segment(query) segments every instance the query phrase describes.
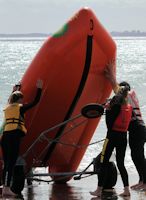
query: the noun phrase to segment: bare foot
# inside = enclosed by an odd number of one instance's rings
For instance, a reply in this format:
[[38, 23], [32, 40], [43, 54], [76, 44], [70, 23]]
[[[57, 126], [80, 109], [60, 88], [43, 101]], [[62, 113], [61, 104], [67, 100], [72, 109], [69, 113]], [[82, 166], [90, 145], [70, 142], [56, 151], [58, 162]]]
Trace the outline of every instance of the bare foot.
[[94, 196], [101, 197], [102, 192], [103, 191], [98, 189], [93, 192], [90, 192], [90, 194]]
[[8, 187], [4, 187], [2, 192], [2, 196], [13, 196], [13, 197], [18, 195], [11, 191], [12, 190]]
[[119, 195], [119, 196], [124, 197], [129, 197], [130, 195], [129, 186], [125, 186], [124, 188], [124, 192], [120, 194]]
[[136, 184], [131, 186], [130, 188], [134, 190], [139, 189], [143, 184], [143, 182], [140, 182]]
[[135, 189], [139, 190], [143, 190], [146, 191], [146, 184], [142, 184], [140, 185]]
[[124, 191], [123, 193], [119, 194], [119, 196], [124, 197], [129, 197], [130, 196], [130, 192], [128, 191]]

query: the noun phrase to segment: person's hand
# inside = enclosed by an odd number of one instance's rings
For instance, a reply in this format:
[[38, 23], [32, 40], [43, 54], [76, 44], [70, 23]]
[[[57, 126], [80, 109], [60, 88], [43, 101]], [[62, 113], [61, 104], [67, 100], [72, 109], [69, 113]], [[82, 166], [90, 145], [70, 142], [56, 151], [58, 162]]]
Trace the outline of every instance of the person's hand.
[[37, 81], [37, 85], [36, 83], [37, 88], [38, 88], [42, 89], [43, 85], [43, 81], [40, 79], [38, 79]]
[[12, 92], [19, 91], [20, 91], [21, 87], [21, 83], [19, 81], [18, 83], [14, 85], [13, 90]]

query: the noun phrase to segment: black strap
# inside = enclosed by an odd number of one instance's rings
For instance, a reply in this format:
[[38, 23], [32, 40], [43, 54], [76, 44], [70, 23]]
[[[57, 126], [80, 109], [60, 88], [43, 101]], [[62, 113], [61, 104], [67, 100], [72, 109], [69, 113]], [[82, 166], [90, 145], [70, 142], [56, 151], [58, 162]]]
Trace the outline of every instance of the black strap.
[[23, 120], [15, 118], [9, 118], [5, 120], [8, 121], [14, 121], [23, 122]]
[[134, 110], [141, 110], [137, 107], [136, 107], [134, 108], [132, 109]]

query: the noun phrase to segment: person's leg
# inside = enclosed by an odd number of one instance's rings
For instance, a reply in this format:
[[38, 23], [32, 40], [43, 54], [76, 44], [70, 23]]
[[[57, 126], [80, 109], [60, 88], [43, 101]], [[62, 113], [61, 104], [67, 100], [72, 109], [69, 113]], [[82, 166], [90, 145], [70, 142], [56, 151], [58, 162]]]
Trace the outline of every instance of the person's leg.
[[11, 140], [11, 144], [9, 153], [8, 162], [8, 168], [7, 166], [8, 173], [7, 182], [7, 186], [10, 186], [12, 178], [14, 168], [18, 157], [19, 153], [20, 140], [19, 136], [17, 137], [12, 137]]
[[94, 192], [90, 192], [91, 195], [100, 197], [102, 193], [103, 186], [107, 176], [107, 165], [111, 156], [112, 152], [114, 148], [114, 145], [111, 139], [106, 138], [106, 139], [104, 143], [101, 155], [100, 162], [101, 163], [100, 170], [98, 176], [98, 184], [97, 188]]
[[5, 184], [6, 176], [7, 169], [8, 163], [7, 165], [8, 159], [8, 152], [9, 146], [8, 145], [9, 137], [7, 140], [7, 135], [3, 135], [1, 143], [3, 157], [4, 167], [3, 165], [2, 179], [2, 184], [5, 185], [6, 183]]
[[146, 173], [145, 164], [144, 147], [144, 141], [142, 140], [134, 140], [133, 138], [129, 137], [129, 144], [131, 151], [131, 157], [138, 173], [139, 177], [139, 182], [136, 184], [130, 187], [133, 189], [137, 189], [143, 185], [143, 181], [144, 182], [146, 183]]
[[140, 160], [142, 161], [140, 161], [142, 165], [142, 170], [143, 184], [139, 186], [139, 189], [142, 189], [146, 191], [146, 162], [144, 150], [144, 145], [146, 141], [146, 126], [141, 125], [138, 130], [139, 134], [140, 132], [141, 137], [139, 137], [140, 141], [139, 144], [139, 148]]
[[138, 161], [134, 161], [136, 162], [134, 163], [139, 162], [139, 166], [140, 164], [139, 169], [141, 166], [141, 172], [142, 176], [141, 174], [142, 178], [142, 182], [140, 182], [140, 184], [133, 189], [141, 189], [146, 190], [146, 164], [144, 152], [144, 140], [140, 140], [142, 141], [139, 141], [135, 144], [137, 144], [137, 153], [138, 151], [137, 155], [135, 151], [136, 156], [135, 156], [136, 158], [134, 159]]
[[124, 192], [119, 195], [122, 196], [130, 196], [129, 185], [128, 174], [124, 164], [125, 152], [126, 152], [127, 140], [126, 133], [120, 133], [118, 134], [122, 134], [124, 135], [120, 135], [118, 142], [117, 140], [116, 151], [116, 156], [117, 166], [119, 170], [123, 183], [124, 187]]
[[13, 174], [13, 170], [15, 166], [17, 158], [18, 158], [19, 149], [20, 141], [20, 137], [12, 133], [8, 133], [9, 135], [7, 137], [7, 148], [8, 146], [7, 153], [7, 159], [5, 176], [3, 192], [3, 195], [8, 195], [12, 196], [17, 195], [11, 191], [10, 188], [11, 183]]

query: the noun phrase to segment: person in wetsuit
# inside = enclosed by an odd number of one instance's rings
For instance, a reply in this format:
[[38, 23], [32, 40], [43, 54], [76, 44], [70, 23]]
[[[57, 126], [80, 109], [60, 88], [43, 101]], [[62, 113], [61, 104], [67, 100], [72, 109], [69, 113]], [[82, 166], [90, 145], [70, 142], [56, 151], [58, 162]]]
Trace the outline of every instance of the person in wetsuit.
[[94, 196], [101, 197], [104, 183], [106, 179], [107, 175], [107, 169], [108, 163], [114, 149], [115, 147], [116, 151], [116, 158], [117, 166], [120, 172], [124, 187], [124, 192], [119, 195], [122, 196], [130, 196], [129, 186], [128, 175], [127, 171], [124, 165], [124, 161], [127, 143], [127, 130], [131, 119], [132, 113], [132, 107], [131, 105], [127, 103], [127, 96], [128, 92], [127, 88], [123, 88], [118, 94], [113, 97], [108, 105], [106, 105], [106, 116], [107, 134], [103, 147], [101, 154], [100, 163], [101, 163], [100, 170], [98, 176], [98, 185], [97, 189], [93, 192], [89, 193]]
[[126, 86], [129, 88], [128, 97], [128, 102], [132, 105], [133, 109], [132, 121], [131, 119], [131, 121], [128, 129], [129, 133], [129, 144], [131, 151], [131, 157], [135, 166], [139, 176], [139, 182], [131, 186], [132, 189], [135, 189], [146, 190], [146, 162], [144, 152], [144, 146], [146, 139], [146, 127], [144, 122], [142, 118], [142, 115], [140, 110], [139, 101], [136, 94], [134, 90], [132, 90], [129, 83], [125, 81], [122, 82], [118, 84], [114, 71], [115, 69], [115, 63], [114, 61], [110, 61], [107, 65], [106, 69], [105, 70], [105, 75], [108, 79], [110, 82], [115, 93], [117, 93], [120, 89], [121, 86]]
[[4, 119], [5, 123], [3, 129], [3, 133], [1, 143], [2, 150], [4, 163], [3, 174], [2, 180], [3, 184], [3, 189], [2, 194], [5, 196], [15, 196], [16, 194], [10, 189], [13, 173], [14, 168], [19, 154], [19, 149], [21, 140], [25, 135], [27, 132], [25, 125], [25, 116], [24, 116], [27, 111], [36, 105], [39, 101], [41, 96], [43, 83], [42, 84], [42, 80], [38, 80], [37, 83], [37, 93], [35, 98], [32, 103], [22, 104], [23, 99], [23, 95], [21, 91], [14, 91], [10, 96], [8, 101], [8, 105], [4, 108]]

